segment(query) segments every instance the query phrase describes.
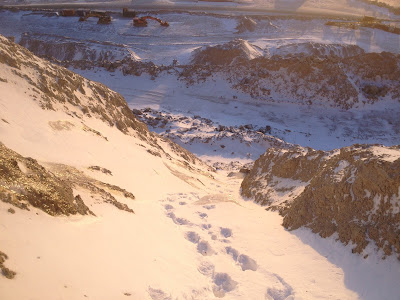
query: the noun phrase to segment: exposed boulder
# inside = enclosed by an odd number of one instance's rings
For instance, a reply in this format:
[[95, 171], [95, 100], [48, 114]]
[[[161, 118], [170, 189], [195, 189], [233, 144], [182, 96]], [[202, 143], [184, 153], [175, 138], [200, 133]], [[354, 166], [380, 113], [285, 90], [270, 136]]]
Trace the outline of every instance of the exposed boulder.
[[[371, 242], [386, 255], [396, 254], [400, 257], [400, 147], [386, 147], [374, 145], [355, 145], [330, 152], [317, 151], [310, 149], [297, 148], [289, 150], [270, 149], [256, 161], [253, 168], [242, 184], [242, 194], [247, 197], [251, 197], [260, 203], [279, 210], [284, 217], [283, 224], [289, 231], [304, 226], [323, 237], [329, 237], [336, 233], [341, 242], [354, 245], [353, 252], [362, 253], [366, 246]], [[284, 202], [279, 197], [279, 193], [287, 194]]]

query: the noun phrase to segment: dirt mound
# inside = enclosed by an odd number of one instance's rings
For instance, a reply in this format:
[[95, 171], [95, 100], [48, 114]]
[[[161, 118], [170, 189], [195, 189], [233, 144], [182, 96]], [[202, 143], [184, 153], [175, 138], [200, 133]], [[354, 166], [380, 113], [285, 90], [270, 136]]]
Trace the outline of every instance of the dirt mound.
[[193, 54], [192, 62], [191, 63], [195, 65], [228, 65], [235, 61], [242, 60], [247, 61], [263, 55], [257, 48], [246, 41], [241, 39], [237, 39], [225, 44], [213, 46], [209, 46], [195, 50]]
[[[284, 217], [283, 226], [290, 230], [296, 229], [303, 226], [310, 228], [322, 237], [329, 237], [336, 233], [341, 243], [354, 245], [353, 252], [362, 253], [366, 246], [371, 242], [386, 255], [396, 254], [400, 257], [400, 146], [392, 147], [361, 145], [356, 145], [331, 152], [316, 151], [311, 149], [298, 148], [287, 150], [269, 149], [255, 164], [249, 175], [245, 178], [242, 184], [242, 194], [247, 197], [251, 197], [262, 204], [278, 209]], [[282, 201], [282, 195], [286, 193], [286, 201]], [[281, 194], [281, 199], [272, 193]]]

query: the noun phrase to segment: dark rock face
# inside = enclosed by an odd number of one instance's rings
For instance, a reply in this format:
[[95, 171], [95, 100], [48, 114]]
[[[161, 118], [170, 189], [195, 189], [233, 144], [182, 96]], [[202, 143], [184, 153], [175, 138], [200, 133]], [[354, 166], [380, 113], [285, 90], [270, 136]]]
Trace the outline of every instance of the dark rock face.
[[53, 216], [62, 215], [80, 214], [85, 215], [91, 213], [90, 209], [82, 202], [74, 198], [72, 188], [68, 182], [61, 180], [41, 166], [37, 161], [31, 158], [25, 158], [1, 144], [0, 145], [0, 199], [17, 207], [29, 210], [28, 204], [38, 208]]
[[15, 206], [21, 209], [29, 210], [30, 205], [40, 209], [52, 216], [81, 214], [82, 215], [95, 215], [86, 205], [80, 195], [73, 196], [73, 188], [80, 188], [86, 190], [104, 202], [112, 205], [119, 209], [132, 213], [135, 213], [128, 205], [120, 202], [113, 196], [117, 194], [133, 201], [136, 197], [130, 192], [120, 187], [99, 181], [87, 176], [82, 172], [70, 166], [54, 164], [48, 164], [47, 169], [42, 166], [35, 160], [31, 158], [25, 158], [0, 143], [0, 200]]
[[354, 107], [361, 107], [367, 103], [371, 104], [384, 99], [389, 99], [400, 102], [400, 71], [400, 55], [389, 53], [366, 53], [360, 48], [356, 46], [323, 45], [309, 44], [287, 45], [277, 49], [272, 57], [261, 56], [251, 59], [245, 55], [246, 51], [239, 51], [240, 47], [233, 47], [230, 43], [207, 48], [195, 54], [193, 64], [185, 67], [179, 77], [189, 85], [204, 82], [217, 74], [231, 84], [232, 88], [248, 94], [255, 99], [272, 102], [284, 101], [305, 105], [317, 105], [335, 107], [343, 109], [350, 109]]
[[1, 274], [4, 276], [8, 279], [13, 279], [15, 276], [16, 274], [17, 273], [4, 266], [4, 263], [8, 257], [4, 252], [0, 251], [0, 266]]
[[[400, 147], [392, 147], [355, 145], [337, 151], [327, 152], [299, 148], [287, 151], [272, 149], [268, 150], [255, 164], [251, 172], [244, 180], [242, 184], [242, 195], [249, 197], [254, 197], [256, 201], [274, 208], [278, 208], [284, 217], [283, 226], [290, 230], [304, 226], [323, 237], [328, 237], [337, 232], [340, 241], [345, 244], [354, 243], [353, 253], [361, 253], [371, 241], [387, 255], [396, 254], [400, 257]], [[301, 181], [305, 186], [301, 193], [287, 201], [276, 206], [270, 196], [270, 191], [275, 187], [269, 183], [275, 177]]]

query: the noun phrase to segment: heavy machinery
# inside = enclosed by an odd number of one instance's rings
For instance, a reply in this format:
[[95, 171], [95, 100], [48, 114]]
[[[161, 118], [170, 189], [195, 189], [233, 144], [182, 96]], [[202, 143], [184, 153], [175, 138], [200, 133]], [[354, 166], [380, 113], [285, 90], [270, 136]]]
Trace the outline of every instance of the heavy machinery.
[[111, 16], [104, 12], [89, 12], [84, 16], [80, 17], [79, 20], [80, 22], [85, 21], [90, 17], [97, 17], [98, 19], [98, 24], [110, 24], [111, 22]]
[[168, 27], [169, 25], [169, 23], [165, 21], [163, 21], [158, 18], [157, 18], [150, 16], [146, 16], [142, 17], [137, 17], [133, 18], [133, 25], [137, 27], [144, 27], [148, 25], [147, 19], [155, 20], [155, 21], [159, 22], [161, 26]]
[[134, 11], [132, 11], [127, 8], [123, 8], [123, 14], [122, 14], [124, 18], [132, 18], [136, 17], [136, 12]]
[[64, 9], [65, 10], [61, 10], [59, 13], [60, 16], [66, 17], [75, 16], [76, 14], [75, 10], [71, 9]]

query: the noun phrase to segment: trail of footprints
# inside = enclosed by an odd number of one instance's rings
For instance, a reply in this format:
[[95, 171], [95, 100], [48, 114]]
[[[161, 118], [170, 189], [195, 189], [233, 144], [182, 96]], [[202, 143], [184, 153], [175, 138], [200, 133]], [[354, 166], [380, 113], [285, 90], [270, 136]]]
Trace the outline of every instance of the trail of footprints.
[[[184, 234], [185, 239], [194, 244], [198, 253], [206, 257], [211, 256], [217, 253], [224, 255], [228, 255], [242, 271], [257, 271], [259, 267], [256, 261], [247, 255], [238, 251], [229, 245], [230, 241], [234, 233], [230, 228], [221, 227], [217, 229], [207, 222], [208, 215], [206, 210], [211, 210], [216, 208], [215, 204], [202, 205], [203, 211], [197, 211], [196, 214], [201, 223], [195, 223], [189, 220], [176, 216], [175, 212], [175, 208], [172, 204], [181, 206], [187, 205], [187, 201], [194, 201], [199, 199], [197, 194], [188, 195], [181, 193], [172, 195], [163, 201], [170, 202], [164, 205], [166, 216], [170, 218], [175, 224], [188, 227]], [[209, 277], [213, 283], [213, 292], [216, 297], [222, 298], [228, 293], [236, 289], [239, 283], [233, 279], [228, 273], [220, 272], [215, 272], [215, 266], [210, 262], [204, 259], [198, 267], [198, 271], [205, 276]], [[265, 295], [265, 299], [272, 300], [278, 300], [289, 299], [292, 294], [293, 290], [282, 278], [275, 274], [272, 274], [276, 279], [282, 288], [267, 288]], [[207, 231], [209, 236], [209, 240], [202, 238], [199, 232]], [[219, 247], [219, 252], [212, 246]]]

